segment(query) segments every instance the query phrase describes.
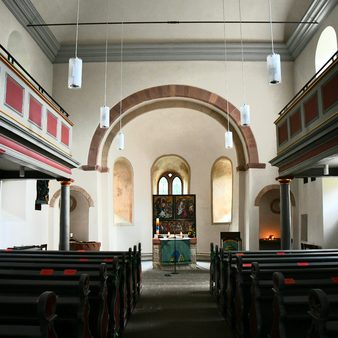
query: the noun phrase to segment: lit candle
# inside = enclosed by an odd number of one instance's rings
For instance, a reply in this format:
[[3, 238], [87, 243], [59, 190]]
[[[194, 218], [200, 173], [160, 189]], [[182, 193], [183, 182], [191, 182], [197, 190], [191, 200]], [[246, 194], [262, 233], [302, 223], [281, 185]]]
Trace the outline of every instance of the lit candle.
[[166, 236], [170, 237], [170, 232], [168, 230], [168, 235]]
[[180, 237], [183, 238], [183, 234], [181, 230], [180, 235]]
[[156, 218], [156, 226], [159, 226], [159, 218]]

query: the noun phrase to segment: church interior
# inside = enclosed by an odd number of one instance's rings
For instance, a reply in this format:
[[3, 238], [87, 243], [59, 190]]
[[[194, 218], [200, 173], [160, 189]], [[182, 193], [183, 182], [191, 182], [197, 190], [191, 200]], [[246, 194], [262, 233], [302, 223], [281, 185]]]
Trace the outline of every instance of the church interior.
[[[338, 0], [171, 0], [70, 0], [1, 0], [0, 5], [0, 266], [0, 283], [9, 278], [9, 267], [18, 264], [17, 279], [12, 278], [8, 293], [21, 284], [34, 289], [25, 279], [24, 262], [55, 278], [59, 268], [75, 281], [81, 268], [75, 260], [99, 260], [121, 272], [107, 279], [115, 288], [109, 304], [100, 311], [100, 328], [76, 329], [69, 337], [118, 337], [123, 331], [126, 338], [157, 336], [154, 323], [142, 317], [142, 311], [168, 306], [176, 294], [182, 301], [195, 302], [184, 292], [190, 283], [201, 303], [212, 300], [214, 315], [202, 312], [209, 331], [205, 334], [199, 313], [183, 304], [175, 320], [183, 337], [305, 337], [302, 326], [289, 332], [284, 321], [271, 317], [272, 329], [262, 322], [263, 305], [253, 307], [262, 293], [274, 290], [275, 303], [282, 307], [290, 283], [296, 289], [304, 278], [316, 280], [313, 284], [333, 297], [325, 302], [338, 303], [335, 292], [307, 267], [315, 264], [332, 283], [337, 283], [338, 255], [338, 58]], [[336, 311], [336, 329], [321, 328], [318, 320], [310, 321], [312, 330], [308, 337], [338, 337], [338, 315]], [[90, 282], [81, 274], [82, 292], [100, 278], [87, 263]], [[322, 293], [300, 291], [303, 297], [311, 297], [312, 305], [324, 299]], [[55, 320], [55, 330], [48, 326], [46, 337], [67, 336], [58, 332], [59, 321]], [[0, 337], [9, 337], [8, 324], [5, 329], [0, 310]], [[38, 298], [43, 302], [57, 303], [54, 293]], [[260, 288], [259, 278], [269, 280], [269, 291]], [[166, 322], [166, 313], [159, 313], [157, 323]], [[60, 260], [74, 267], [58, 267], [56, 261]], [[188, 327], [179, 321], [182, 316], [192, 323]], [[302, 274], [293, 270], [293, 264], [303, 267]], [[176, 334], [168, 323], [167, 336]], [[244, 288], [253, 279], [252, 290]], [[98, 304], [90, 303], [92, 313]], [[119, 292], [119, 282], [126, 287]], [[44, 258], [52, 264], [45, 267]]]

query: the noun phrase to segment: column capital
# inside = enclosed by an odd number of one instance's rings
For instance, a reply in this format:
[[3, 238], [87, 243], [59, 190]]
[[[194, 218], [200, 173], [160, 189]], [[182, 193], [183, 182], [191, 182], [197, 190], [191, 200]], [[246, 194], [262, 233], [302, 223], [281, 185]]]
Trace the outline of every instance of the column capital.
[[294, 178], [290, 176], [288, 177], [277, 177], [276, 180], [281, 184], [290, 184], [293, 179]]
[[69, 179], [61, 178], [56, 180], [61, 183], [61, 186], [70, 186], [74, 181], [73, 179]]

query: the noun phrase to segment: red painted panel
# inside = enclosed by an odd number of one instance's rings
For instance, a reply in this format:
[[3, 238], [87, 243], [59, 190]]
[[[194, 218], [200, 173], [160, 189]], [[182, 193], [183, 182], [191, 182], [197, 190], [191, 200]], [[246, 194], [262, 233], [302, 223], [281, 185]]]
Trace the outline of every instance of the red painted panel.
[[6, 84], [6, 94], [5, 103], [12, 108], [21, 114], [23, 113], [23, 104], [24, 90], [11, 76], [7, 75]]
[[331, 79], [322, 86], [322, 94], [323, 106], [324, 112], [326, 111], [338, 102], [338, 90], [337, 92], [338, 84], [338, 71]]
[[29, 107], [29, 120], [34, 123], [40, 127], [41, 127], [42, 109], [42, 104], [41, 104], [31, 95], [30, 94]]
[[291, 136], [293, 136], [299, 132], [301, 131], [301, 116], [300, 111], [295, 111], [290, 117], [290, 128]]
[[66, 125], [62, 123], [61, 132], [61, 142], [66, 145], [69, 145], [69, 129]]
[[47, 132], [53, 136], [56, 137], [57, 135], [57, 119], [51, 112], [47, 111]]
[[278, 137], [279, 145], [280, 145], [286, 141], [288, 140], [287, 122], [287, 120], [286, 120], [279, 126], [278, 127]]
[[315, 120], [319, 116], [318, 105], [317, 93], [316, 93], [308, 99], [304, 104], [304, 112], [305, 122], [305, 126], [307, 126]]

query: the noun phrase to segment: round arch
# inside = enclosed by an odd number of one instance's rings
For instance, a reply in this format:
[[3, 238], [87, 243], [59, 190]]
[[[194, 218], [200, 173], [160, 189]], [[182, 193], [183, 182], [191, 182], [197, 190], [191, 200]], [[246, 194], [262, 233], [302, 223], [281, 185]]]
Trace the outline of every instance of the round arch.
[[[72, 191], [76, 191], [82, 194], [87, 201], [89, 207], [94, 207], [94, 202], [90, 195], [89, 195], [87, 191], [79, 186], [73, 185], [75, 186], [70, 186], [70, 190]], [[59, 198], [61, 193], [61, 189], [58, 189], [53, 195], [50, 201], [49, 206], [51, 207], [55, 207], [56, 200]]]
[[104, 172], [108, 171], [108, 165], [107, 161], [109, 149], [118, 131], [117, 121], [120, 115], [120, 106], [122, 102], [121, 116], [124, 126], [133, 119], [142, 114], [155, 109], [166, 107], [175, 107], [180, 106], [192, 108], [198, 112], [203, 112], [215, 119], [225, 127], [227, 126], [227, 106], [229, 110], [230, 128], [233, 132], [238, 161], [238, 170], [246, 170], [249, 168], [265, 168], [265, 163], [259, 163], [258, 151], [255, 139], [250, 127], [242, 127], [240, 124], [240, 113], [237, 108], [220, 96], [216, 94], [200, 88], [184, 85], [163, 85], [142, 90], [131, 95], [115, 105], [110, 111], [110, 128], [104, 129], [98, 125], [92, 138], [88, 154], [87, 164], [81, 167], [84, 170], [96, 170]]
[[[266, 186], [262, 189], [261, 190], [256, 197], [254, 205], [256, 206], [260, 206], [263, 196], [270, 191], [275, 190], [280, 190], [280, 185], [278, 184], [271, 184], [273, 185], [268, 185]], [[291, 191], [290, 193], [291, 205], [294, 206], [295, 206], [295, 198], [293, 193]]]

